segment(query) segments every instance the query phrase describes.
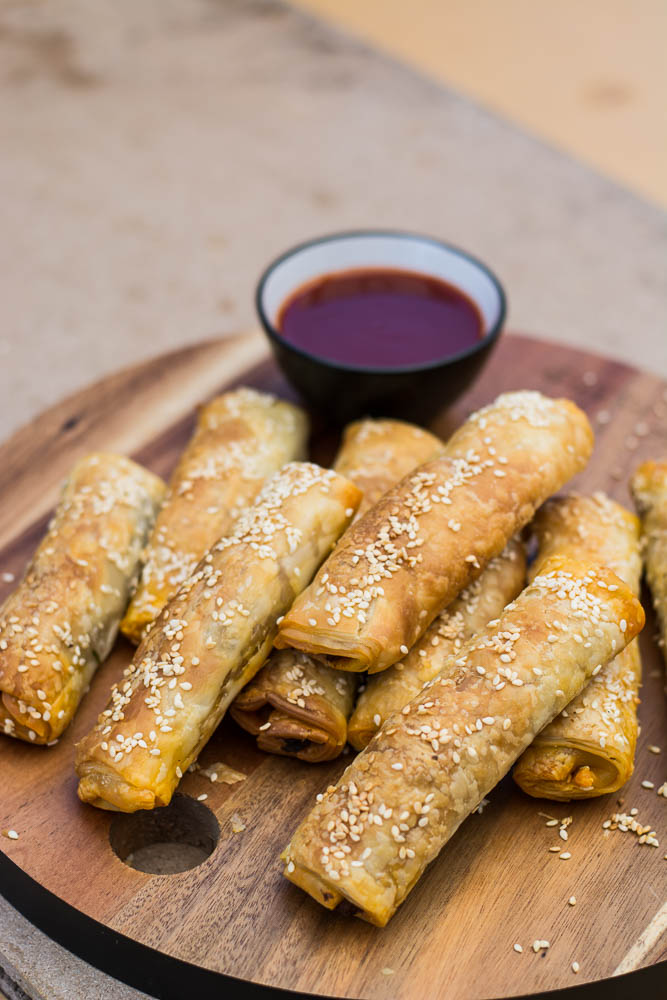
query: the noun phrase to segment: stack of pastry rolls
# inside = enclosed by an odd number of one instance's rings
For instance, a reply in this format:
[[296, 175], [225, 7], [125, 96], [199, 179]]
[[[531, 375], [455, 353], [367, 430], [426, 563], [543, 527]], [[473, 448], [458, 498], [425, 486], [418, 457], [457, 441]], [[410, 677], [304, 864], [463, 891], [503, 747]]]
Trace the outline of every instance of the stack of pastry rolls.
[[131, 812], [168, 804], [184, 772], [196, 758], [237, 694], [262, 666], [271, 649], [279, 620], [309, 580], [353, 517], [360, 500], [360, 490], [338, 474], [309, 463], [290, 463], [272, 477], [253, 505], [238, 521], [232, 533], [216, 542], [156, 619], [91, 732], [79, 743], [76, 760], [79, 798], [101, 808]]
[[[348, 737], [348, 721], [354, 705], [358, 675], [333, 669], [314, 657], [301, 651], [287, 648], [275, 652], [262, 669], [237, 697], [230, 710], [232, 717], [246, 730], [256, 736], [259, 749], [316, 763], [334, 758], [342, 752]], [[364, 419], [345, 428], [342, 444], [333, 466], [336, 471], [350, 480], [362, 491], [363, 498], [357, 512], [357, 518], [376, 503], [388, 489], [414, 468], [443, 450], [443, 443], [433, 435], [411, 424], [389, 419]]]
[[345, 898], [354, 904], [362, 917], [378, 925], [385, 925], [442, 847], [539, 732], [580, 692], [599, 666], [621, 651], [643, 627], [643, 609], [628, 587], [610, 571], [558, 555], [547, 561], [531, 584], [499, 616], [447, 660], [440, 671], [405, 708], [393, 714], [337, 781], [321, 795], [284, 850], [285, 875], [329, 909]]
[[[635, 639], [597, 672], [587, 687], [537, 736], [514, 768], [514, 779], [524, 791], [534, 796], [560, 800], [591, 797], [611, 793], [621, 787], [632, 775], [638, 726], [637, 710], [641, 671], [639, 644]], [[572, 495], [548, 501], [537, 515], [534, 526], [539, 548], [530, 573], [534, 576], [554, 553], [582, 558], [610, 567], [638, 598], [641, 573], [638, 518], [600, 492], [588, 497]]]
[[389, 491], [351, 527], [312, 583], [296, 601], [281, 623], [275, 646], [295, 648], [322, 657], [330, 665], [341, 670], [381, 672], [408, 654], [436, 616], [460, 594], [531, 518], [536, 508], [586, 465], [592, 449], [593, 435], [585, 415], [569, 400], [553, 400], [531, 391], [503, 394], [494, 403], [472, 415], [447, 443], [447, 454], [426, 463]]

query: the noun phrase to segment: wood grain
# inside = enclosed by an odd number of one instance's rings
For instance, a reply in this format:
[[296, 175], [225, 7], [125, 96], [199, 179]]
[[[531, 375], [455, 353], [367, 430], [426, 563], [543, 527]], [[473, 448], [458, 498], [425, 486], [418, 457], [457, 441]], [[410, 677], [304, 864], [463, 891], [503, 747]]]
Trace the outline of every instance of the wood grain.
[[[225, 719], [201, 757], [202, 766], [221, 760], [248, 776], [240, 785], [211, 784], [202, 773], [186, 774], [180, 791], [195, 797], [205, 791], [222, 830], [218, 847], [201, 866], [177, 875], [151, 876], [130, 869], [114, 855], [107, 840], [111, 816], [77, 802], [72, 747], [92, 723], [132, 652], [122, 640], [98, 674], [73, 725], [55, 748], [36, 748], [1, 738], [0, 830], [16, 829], [19, 840], [0, 839], [0, 848], [31, 877], [88, 916], [164, 953], [216, 971], [291, 989], [348, 997], [393, 998], [506, 996], [573, 985], [655, 962], [667, 955], [661, 911], [667, 889], [666, 800], [655, 793], [666, 777], [667, 733], [661, 659], [654, 642], [654, 622], [646, 599], [649, 621], [641, 640], [645, 668], [636, 774], [618, 796], [559, 806], [526, 798], [506, 778], [494, 791], [483, 813], [469, 817], [385, 930], [369, 926], [342, 912], [328, 913], [282, 878], [278, 854], [319, 790], [341, 773], [346, 758], [316, 767], [259, 753], [253, 740]], [[93, 447], [125, 450], [160, 474], [168, 474], [191, 431], [196, 403], [239, 381], [295, 398], [253, 334], [177, 352], [114, 375], [53, 408], [1, 447], [0, 572], [20, 574], [39, 537], [62, 476], [78, 455]], [[573, 398], [589, 412], [598, 433], [595, 457], [575, 485], [584, 490], [603, 489], [628, 504], [627, 478], [639, 460], [667, 452], [667, 389], [662, 381], [613, 361], [526, 338], [506, 335], [474, 389], [433, 424], [435, 432], [445, 435], [471, 411], [507, 389], [532, 388]], [[662, 844], [658, 849], [638, 845], [633, 834], [603, 831], [601, 823], [620, 807], [627, 811], [636, 805], [640, 822], [652, 824]], [[568, 844], [572, 860], [562, 861], [547, 849], [559, 841], [539, 813], [573, 817]], [[313, 457], [328, 462], [337, 442], [322, 426], [315, 426]], [[535, 939], [550, 940], [548, 953], [535, 955], [530, 947]], [[231, 815], [239, 814], [247, 828], [235, 835]], [[661, 756], [648, 752], [651, 743], [663, 747]], [[640, 786], [645, 778], [655, 782], [653, 791]], [[13, 585], [0, 581], [0, 597]]]

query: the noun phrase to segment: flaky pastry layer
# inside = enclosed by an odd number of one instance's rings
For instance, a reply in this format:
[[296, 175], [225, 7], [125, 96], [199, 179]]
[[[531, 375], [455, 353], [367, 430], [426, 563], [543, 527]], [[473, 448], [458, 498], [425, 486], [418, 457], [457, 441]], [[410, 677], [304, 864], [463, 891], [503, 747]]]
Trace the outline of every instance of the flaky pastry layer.
[[[512, 776], [522, 789], [533, 796], [558, 800], [589, 798], [616, 791], [629, 779], [633, 771], [638, 728], [637, 711], [641, 666], [638, 641], [634, 641], [603, 667], [584, 689], [536, 738], [517, 763]], [[591, 496], [571, 495], [551, 500], [538, 512], [533, 525], [540, 548], [530, 574], [534, 576], [546, 560], [557, 554], [595, 561], [610, 568], [627, 584], [635, 596], [639, 596], [641, 561], [639, 546], [639, 521], [634, 515], [602, 493]]]
[[517, 540], [512, 540], [500, 555], [493, 559], [478, 578], [463, 591], [432, 623], [423, 635], [404, 658], [384, 671], [369, 677], [365, 689], [360, 695], [348, 725], [348, 739], [358, 751], [364, 748], [390, 715], [399, 710], [416, 696], [426, 683], [439, 673], [445, 661], [491, 620], [499, 615], [505, 606], [519, 594], [525, 584], [526, 564], [524, 548]]
[[122, 632], [136, 644], [141, 640], [145, 630], [194, 569], [205, 552], [221, 537], [229, 533], [238, 517], [252, 503], [267, 479], [288, 462], [304, 458], [308, 433], [308, 420], [303, 410], [271, 395], [243, 387], [223, 394], [200, 408], [194, 433], [171, 478], [167, 495], [146, 548], [140, 582], [121, 625]]
[[0, 609], [0, 732], [41, 745], [56, 740], [70, 723], [98, 665], [106, 659], [112, 647], [140, 565], [140, 556], [166, 488], [160, 478], [123, 456], [95, 452], [76, 463], [65, 484], [55, 514], [20, 583]]

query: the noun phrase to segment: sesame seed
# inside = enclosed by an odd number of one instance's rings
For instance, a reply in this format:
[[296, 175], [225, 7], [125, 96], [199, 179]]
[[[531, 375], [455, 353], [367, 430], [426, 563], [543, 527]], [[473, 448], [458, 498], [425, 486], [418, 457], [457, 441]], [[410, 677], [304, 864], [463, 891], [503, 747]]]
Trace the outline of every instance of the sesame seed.
[[648, 789], [654, 789], [655, 787], [654, 783], [648, 780], [643, 780], [641, 784], [643, 788]]
[[514, 951], [518, 953], [522, 953], [523, 952], [523, 948], [522, 947], [519, 943], [515, 943], [513, 947]]
[[653, 754], [660, 754], [662, 749], [658, 746], [654, 745], [649, 745], [648, 750]]
[[571, 907], [572, 906], [576, 905], [576, 897], [573, 895], [569, 898], [568, 903]]
[[6, 835], [9, 839], [14, 840], [18, 840], [19, 838], [19, 834], [13, 829], [9, 829]]
[[580, 968], [578, 961], [574, 961], [571, 966], [573, 974], [574, 973], [578, 973]]
[[201, 793], [201, 794], [197, 796], [197, 801], [205, 801], [208, 797], [207, 793]]
[[562, 860], [567, 860], [571, 858], [571, 853], [566, 851], [559, 854], [559, 858]]
[[396, 762], [391, 765], [392, 769], [398, 771], [403, 770], [403, 764], [399, 762]]

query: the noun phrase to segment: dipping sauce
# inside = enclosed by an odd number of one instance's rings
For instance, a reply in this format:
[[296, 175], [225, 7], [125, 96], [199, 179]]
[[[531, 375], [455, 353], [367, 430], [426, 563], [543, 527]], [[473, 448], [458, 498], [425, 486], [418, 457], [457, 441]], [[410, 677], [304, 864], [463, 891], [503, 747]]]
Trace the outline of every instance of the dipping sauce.
[[475, 303], [459, 289], [437, 278], [410, 271], [387, 269], [360, 269], [335, 273], [317, 278], [294, 293], [281, 308], [277, 325], [283, 337], [293, 345], [325, 359], [354, 366], [389, 368], [436, 362], [473, 346], [483, 337], [483, 320]]

